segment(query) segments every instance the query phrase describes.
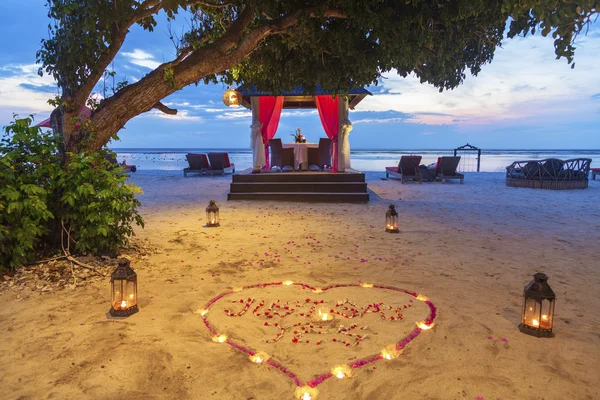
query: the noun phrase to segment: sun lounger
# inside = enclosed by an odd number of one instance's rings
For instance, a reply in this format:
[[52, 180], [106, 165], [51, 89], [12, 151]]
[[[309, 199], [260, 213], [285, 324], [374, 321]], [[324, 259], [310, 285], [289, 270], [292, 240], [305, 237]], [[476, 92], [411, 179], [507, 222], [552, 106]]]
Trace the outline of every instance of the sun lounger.
[[437, 167], [437, 178], [441, 179], [442, 183], [445, 183], [447, 179], [460, 179], [460, 184], [464, 184], [464, 175], [457, 172], [457, 170], [461, 157], [459, 156], [454, 157], [450, 156], [446, 156], [444, 157], [439, 157]]
[[227, 173], [235, 173], [235, 165], [232, 163], [230, 163], [228, 153], [224, 152], [209, 152], [208, 156], [210, 164], [210, 168], [209, 170], [211, 174], [219, 173], [223, 175]]
[[419, 173], [418, 168], [422, 158], [421, 156], [402, 156], [399, 162], [398, 167], [386, 167], [386, 177], [390, 178], [390, 176], [401, 179], [401, 183], [405, 183], [406, 180], [415, 180], [421, 183], [421, 177]]
[[189, 166], [189, 168], [184, 168], [183, 172], [185, 177], [190, 173], [197, 173], [201, 175], [206, 175], [210, 168], [207, 156], [204, 154], [200, 154], [188, 153], [186, 156]]

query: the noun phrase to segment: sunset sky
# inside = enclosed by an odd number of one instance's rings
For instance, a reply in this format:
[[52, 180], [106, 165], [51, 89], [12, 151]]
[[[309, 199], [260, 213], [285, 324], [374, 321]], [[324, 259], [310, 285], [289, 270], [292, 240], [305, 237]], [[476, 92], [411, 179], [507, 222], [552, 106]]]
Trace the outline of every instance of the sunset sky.
[[[537, 36], [507, 40], [496, 53], [495, 60], [476, 77], [469, 76], [461, 87], [441, 93], [432, 86], [420, 83], [416, 77], [403, 78], [393, 72], [387, 73], [378, 86], [368, 87], [374, 95], [365, 99], [350, 116], [354, 126], [351, 136], [352, 149], [394, 148], [399, 149], [436, 148], [452, 148], [467, 142], [486, 149], [600, 149], [600, 24], [596, 23], [588, 33], [577, 38], [576, 67], [572, 70], [565, 59], [555, 60], [552, 38]], [[250, 114], [249, 110], [227, 108], [221, 101], [224, 85], [200, 85], [185, 88], [163, 101], [179, 110], [179, 115], [170, 116], [154, 111], [139, 116], [128, 123], [114, 147], [170, 148], [249, 148]], [[40, 47], [40, 40], [48, 35], [47, 26], [48, 22], [44, 0], [2, 0], [0, 7], [0, 126], [10, 122], [14, 112], [22, 116], [35, 113], [37, 122], [47, 118], [52, 108], [45, 102], [58, 91], [51, 77], [38, 77], [34, 54]], [[167, 26], [162, 16], [155, 33], [145, 32], [137, 27], [132, 30], [115, 62], [118, 80], [136, 81], [162, 62], [172, 60], [175, 51], [167, 32]], [[291, 142], [290, 134], [299, 126], [311, 142], [324, 135], [316, 110], [284, 110], [277, 136]]]

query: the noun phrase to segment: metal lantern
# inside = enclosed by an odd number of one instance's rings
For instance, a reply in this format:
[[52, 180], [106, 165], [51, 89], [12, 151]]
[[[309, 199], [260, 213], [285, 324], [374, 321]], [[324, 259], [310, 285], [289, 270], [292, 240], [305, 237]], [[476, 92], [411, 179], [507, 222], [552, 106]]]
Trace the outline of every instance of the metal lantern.
[[237, 91], [230, 88], [223, 94], [223, 98], [222, 98], [225, 105], [231, 107], [238, 107], [241, 105], [242, 97], [241, 93]]
[[118, 265], [111, 275], [112, 297], [112, 305], [110, 311], [110, 315], [114, 317], [126, 317], [135, 313], [138, 312], [137, 299], [137, 276], [135, 272], [131, 267], [128, 259], [122, 258], [118, 260]]
[[386, 232], [394, 233], [398, 233], [399, 232], [398, 225], [398, 214], [395, 209], [395, 205], [390, 205], [388, 210], [386, 213]]
[[206, 226], [209, 227], [218, 227], [220, 226], [219, 219], [219, 208], [216, 204], [214, 200], [210, 200], [208, 207], [206, 209]]
[[555, 305], [555, 294], [547, 282], [549, 277], [543, 273], [535, 273], [534, 280], [524, 287], [524, 298], [522, 316], [522, 323], [518, 326], [521, 332], [538, 337], [553, 337], [552, 331]]

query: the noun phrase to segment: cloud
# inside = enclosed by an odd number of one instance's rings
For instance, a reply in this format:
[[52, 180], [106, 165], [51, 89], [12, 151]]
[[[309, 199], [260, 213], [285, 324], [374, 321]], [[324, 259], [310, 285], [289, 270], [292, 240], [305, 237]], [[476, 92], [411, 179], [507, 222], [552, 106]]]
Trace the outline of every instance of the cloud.
[[351, 122], [353, 125], [365, 123], [398, 123], [406, 121], [406, 119], [404, 118], [367, 118], [363, 119], [359, 119]]
[[590, 98], [593, 100], [600, 100], [600, 93], [599, 93], [592, 95]]
[[220, 115], [216, 115], [216, 119], [223, 120], [233, 120], [248, 119], [252, 117], [252, 115], [251, 111], [240, 111], [238, 112], [226, 112]]
[[151, 69], [156, 69], [161, 63], [156, 60], [152, 55], [140, 49], [134, 49], [134, 52], [123, 52], [122, 55], [129, 59], [129, 62], [133, 64]]
[[597, 72], [598, 56], [600, 52], [600, 41], [589, 37], [580, 38], [576, 56], [577, 67], [572, 70], [565, 60], [555, 60], [553, 43], [552, 39], [539, 36], [507, 40], [503, 47], [496, 50], [495, 60], [489, 65], [484, 66], [478, 77], [468, 77], [463, 84], [456, 89], [439, 93], [438, 89], [428, 84], [421, 84], [419, 78], [413, 75], [404, 78], [393, 72], [385, 74], [380, 83], [381, 90], [368, 97], [357, 107], [362, 111], [398, 111], [412, 115], [406, 122], [436, 125], [481, 126], [509, 120], [521, 121], [538, 120], [544, 116], [548, 118], [572, 118], [582, 114], [593, 115], [600, 106], [594, 96], [599, 95], [597, 89], [600, 85], [600, 76]]
[[199, 122], [205, 119], [201, 116], [195, 115], [191, 115], [188, 110], [178, 110], [178, 113], [174, 115], [166, 114], [158, 110], [153, 109], [150, 112], [143, 114], [144, 117], [149, 118], [156, 118], [172, 120], [176, 121]]
[[52, 92], [56, 94], [56, 85], [52, 77], [45, 75], [41, 77], [37, 74], [38, 66], [34, 64], [24, 64], [18, 65], [12, 64], [8, 65], [0, 66], [1, 75], [0, 76], [0, 122], [4, 123], [10, 121], [13, 113], [19, 113], [20, 115], [42, 113], [41, 119], [47, 117], [53, 108], [47, 102], [52, 96], [49, 88], [53, 88]]

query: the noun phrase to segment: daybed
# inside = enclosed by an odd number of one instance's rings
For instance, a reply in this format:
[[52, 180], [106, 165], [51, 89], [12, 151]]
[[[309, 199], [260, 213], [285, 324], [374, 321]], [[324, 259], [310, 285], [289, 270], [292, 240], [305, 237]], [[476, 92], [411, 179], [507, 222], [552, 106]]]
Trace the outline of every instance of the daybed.
[[583, 189], [588, 187], [588, 177], [590, 169], [591, 159], [584, 158], [570, 159], [565, 161], [553, 158], [548, 159], [520, 161], [513, 162], [510, 166], [506, 167], [506, 185], [513, 187], [525, 187], [541, 189], [561, 190], [572, 189]]

